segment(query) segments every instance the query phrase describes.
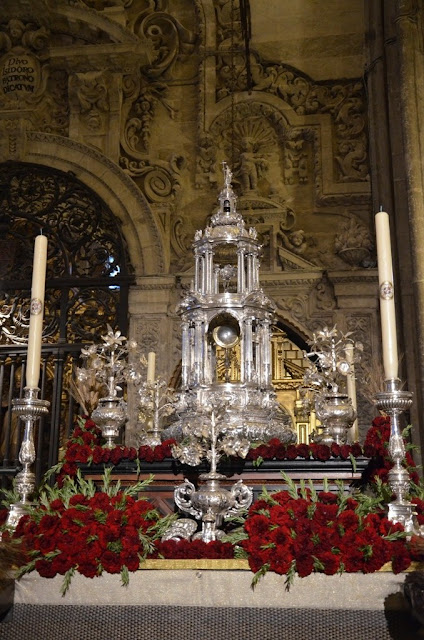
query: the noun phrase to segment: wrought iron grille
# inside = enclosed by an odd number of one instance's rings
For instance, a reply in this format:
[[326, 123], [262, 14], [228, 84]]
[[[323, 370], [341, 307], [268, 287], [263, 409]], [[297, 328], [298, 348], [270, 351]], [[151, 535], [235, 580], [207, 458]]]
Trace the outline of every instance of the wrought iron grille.
[[49, 240], [48, 250], [42, 356], [43, 362], [40, 382], [41, 396], [51, 402], [49, 415], [39, 427], [36, 475], [38, 480], [46, 469], [57, 461], [61, 442], [69, 432], [75, 417], [76, 408], [66, 392], [73, 365], [83, 344], [99, 341], [109, 325], [126, 335], [128, 326], [128, 291], [132, 278], [127, 249], [118, 221], [102, 200], [70, 172], [64, 173], [49, 167], [19, 163], [0, 164], [0, 396], [2, 400], [0, 420], [0, 472], [5, 485], [6, 477], [14, 474], [17, 466], [17, 447], [20, 440], [20, 428], [10, 410], [11, 400], [21, 394], [24, 384], [26, 349], [29, 321], [29, 308], [34, 237], [42, 230]]

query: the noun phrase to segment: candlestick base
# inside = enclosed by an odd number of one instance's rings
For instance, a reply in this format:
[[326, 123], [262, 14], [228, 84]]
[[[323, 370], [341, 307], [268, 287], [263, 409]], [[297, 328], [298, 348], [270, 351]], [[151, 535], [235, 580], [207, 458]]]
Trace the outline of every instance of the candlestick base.
[[18, 414], [21, 419], [24, 423], [24, 433], [19, 455], [19, 460], [23, 467], [21, 471], [17, 474], [14, 480], [14, 487], [20, 498], [18, 501], [10, 505], [8, 517], [6, 521], [6, 527], [10, 529], [15, 529], [20, 518], [27, 512], [31, 505], [29, 498], [35, 490], [35, 476], [30, 468], [36, 458], [34, 442], [34, 426], [37, 420], [48, 413], [48, 409], [50, 405], [49, 401], [38, 398], [39, 388], [34, 388], [26, 387], [24, 390], [24, 397], [12, 400], [12, 411]]
[[406, 451], [399, 420], [400, 414], [409, 409], [412, 404], [412, 392], [400, 389], [400, 379], [385, 380], [386, 389], [376, 394], [377, 407], [389, 415], [390, 421], [389, 453], [394, 465], [388, 475], [388, 484], [395, 498], [388, 506], [388, 518], [393, 522], [402, 524], [408, 533], [419, 534], [419, 526], [413, 511], [413, 506], [407, 497], [410, 485], [410, 475], [403, 465]]

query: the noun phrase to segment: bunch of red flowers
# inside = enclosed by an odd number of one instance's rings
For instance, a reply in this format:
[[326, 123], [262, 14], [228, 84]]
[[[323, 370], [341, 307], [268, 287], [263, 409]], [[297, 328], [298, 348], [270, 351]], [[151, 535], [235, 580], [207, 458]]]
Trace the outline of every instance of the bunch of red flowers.
[[294, 487], [289, 491], [281, 491], [277, 493], [264, 495], [252, 505], [244, 525], [246, 537], [241, 544], [247, 553], [251, 570], [260, 575], [268, 570], [293, 577], [294, 572], [303, 577], [317, 571], [330, 575], [340, 572], [374, 572], [391, 560], [394, 573], [405, 570], [411, 562], [411, 555], [405, 543], [403, 527], [388, 520], [381, 508], [371, 512], [358, 501], [341, 493], [322, 492], [315, 494], [308, 490], [300, 493]]
[[[131, 461], [139, 460], [150, 463], [172, 457], [172, 447], [176, 442], [170, 439], [152, 448], [144, 445], [138, 448], [117, 445], [113, 448], [104, 448], [104, 441], [101, 431], [91, 419], [80, 419], [79, 423], [73, 432], [66, 445], [64, 457], [58, 478], [59, 485], [65, 476], [75, 476], [79, 464], [102, 464], [111, 463], [115, 465], [124, 460]], [[363, 452], [361, 446], [357, 443], [350, 445], [339, 445], [335, 442], [330, 446], [311, 443], [312, 444], [285, 445], [275, 438], [250, 450], [245, 459], [254, 461], [269, 460], [292, 460], [299, 458], [326, 461], [330, 459], [338, 459], [345, 460], [362, 456]]]
[[251, 460], [259, 460], [257, 459], [269, 460], [273, 459], [280, 460], [295, 460], [296, 458], [311, 459], [322, 461], [326, 461], [332, 458], [346, 460], [352, 456], [356, 458], [362, 456], [363, 452], [359, 443], [341, 445], [334, 443], [329, 446], [325, 444], [296, 444], [285, 445], [275, 438], [270, 440], [267, 444], [262, 444], [249, 450], [246, 459]]
[[124, 460], [132, 461], [137, 460], [148, 462], [161, 461], [172, 456], [171, 448], [175, 441], [170, 439], [155, 447], [143, 446], [137, 448], [118, 445], [112, 448], [104, 448], [105, 441], [101, 431], [91, 419], [80, 419], [70, 438], [67, 442], [63, 461], [58, 478], [59, 485], [63, 483], [63, 478], [67, 476], [74, 477], [77, 471], [78, 464], [102, 464], [111, 463], [115, 465]]
[[155, 553], [155, 541], [161, 536], [163, 519], [147, 500], [135, 498], [119, 490], [114, 496], [104, 492], [97, 492], [90, 496], [79, 493], [64, 498], [58, 497], [49, 503], [45, 503], [21, 518], [12, 536], [21, 542], [21, 548], [26, 555], [26, 563], [21, 570], [21, 574], [36, 569], [41, 576], [50, 578], [58, 574], [65, 575], [68, 580], [75, 570], [86, 577], [92, 578], [99, 575], [104, 571], [110, 573], [121, 573], [124, 582], [127, 571], [135, 571], [139, 568], [141, 560]]
[[183, 539], [184, 540], [168, 540], [156, 543], [157, 553], [157, 557], [169, 559], [234, 559], [234, 546], [229, 542], [223, 542], [218, 540], [207, 543], [201, 540], [197, 540], [191, 541]]

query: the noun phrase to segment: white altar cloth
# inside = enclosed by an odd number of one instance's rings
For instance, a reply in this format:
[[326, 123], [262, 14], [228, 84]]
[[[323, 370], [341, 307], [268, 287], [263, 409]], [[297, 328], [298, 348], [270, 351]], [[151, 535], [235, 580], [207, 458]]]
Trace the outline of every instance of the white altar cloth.
[[267, 574], [253, 590], [251, 586], [253, 574], [245, 570], [214, 570], [199, 568], [195, 569], [159, 570], [144, 569], [131, 574], [128, 587], [121, 586], [120, 576], [107, 574], [91, 580], [75, 573], [66, 596], [61, 596], [60, 589], [63, 576], [45, 580], [35, 572], [23, 577], [16, 585], [12, 614], [0, 624], [0, 640], [149, 640], [422, 640], [420, 626], [412, 616], [402, 596], [402, 590], [405, 574], [395, 575], [389, 572], [335, 575], [313, 574], [304, 579], [296, 577], [289, 591], [285, 590], [285, 578], [272, 573]]
[[128, 605], [220, 607], [267, 607], [331, 609], [382, 610], [387, 596], [401, 592], [405, 575], [382, 572], [373, 574], [345, 574], [332, 576], [316, 573], [304, 578], [296, 577], [289, 591], [285, 589], [285, 578], [270, 572], [252, 589], [252, 573], [247, 571], [185, 570], [168, 571], [154, 570], [141, 570], [130, 574], [129, 587], [122, 586], [119, 575], [104, 574], [100, 577], [88, 579], [77, 573], [73, 576], [69, 590], [64, 597], [60, 593], [63, 576], [47, 579], [42, 578], [35, 572], [24, 576], [15, 586], [15, 604], [58, 605]]

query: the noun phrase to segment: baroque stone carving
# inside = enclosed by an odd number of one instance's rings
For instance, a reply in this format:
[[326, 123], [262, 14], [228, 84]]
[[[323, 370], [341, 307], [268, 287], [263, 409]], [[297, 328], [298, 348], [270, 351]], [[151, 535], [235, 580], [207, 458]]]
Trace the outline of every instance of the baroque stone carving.
[[336, 308], [336, 302], [334, 292], [334, 288], [326, 272], [324, 272], [320, 281], [316, 283], [315, 287], [311, 293], [311, 306], [313, 311], [330, 311]]
[[71, 95], [78, 104], [81, 121], [85, 124], [88, 129], [96, 131], [102, 128], [105, 115], [109, 110], [109, 104], [107, 80], [103, 72], [90, 71], [92, 72], [74, 74], [70, 80]]
[[[334, 177], [336, 182], [365, 182], [369, 180], [369, 165], [367, 149], [366, 124], [366, 102], [363, 83], [359, 80], [339, 80], [335, 82], [315, 82], [305, 75], [284, 64], [263, 61], [257, 52], [251, 50], [249, 59], [253, 91], [263, 91], [277, 96], [286, 102], [298, 115], [323, 114], [330, 114], [335, 142], [334, 161]], [[233, 2], [224, 0], [216, 6], [218, 24], [216, 47], [219, 53], [216, 58], [216, 69], [217, 77], [216, 98], [217, 102], [237, 91], [244, 91], [246, 87], [246, 54], [241, 37], [238, 14], [233, 12]], [[304, 173], [303, 165], [305, 158], [300, 155], [301, 172]]]
[[307, 303], [308, 297], [306, 293], [294, 295], [276, 296], [273, 299], [279, 309], [283, 311], [287, 315], [293, 318], [299, 322], [304, 322], [304, 320], [307, 316]]
[[336, 253], [343, 261], [352, 266], [357, 267], [368, 267], [375, 266], [375, 260], [372, 259], [372, 254], [374, 250], [374, 243], [369, 229], [363, 224], [361, 220], [354, 216], [352, 216], [342, 222], [335, 237], [335, 249]]
[[143, 66], [140, 74], [125, 78], [123, 86], [125, 99], [124, 110], [124, 148], [131, 153], [144, 153], [149, 150], [151, 134], [151, 127], [155, 114], [155, 109], [159, 103], [163, 106], [171, 118], [175, 117], [175, 110], [168, 96], [169, 92], [168, 82], [175, 80], [174, 72], [176, 63], [180, 57], [186, 57], [193, 52], [196, 41], [196, 34], [186, 28], [170, 13], [166, 11], [166, 4], [159, 0], [152, 0], [147, 7], [139, 13], [130, 25], [135, 34], [145, 45], [149, 52], [150, 64]]
[[38, 103], [45, 92], [48, 76], [48, 69], [45, 64], [47, 57], [47, 46], [50, 33], [45, 27], [38, 27], [32, 23], [25, 23], [17, 19], [12, 19], [6, 24], [0, 24], [0, 50], [3, 54], [0, 58], [0, 75], [1, 79], [0, 94], [0, 108], [20, 108]]

